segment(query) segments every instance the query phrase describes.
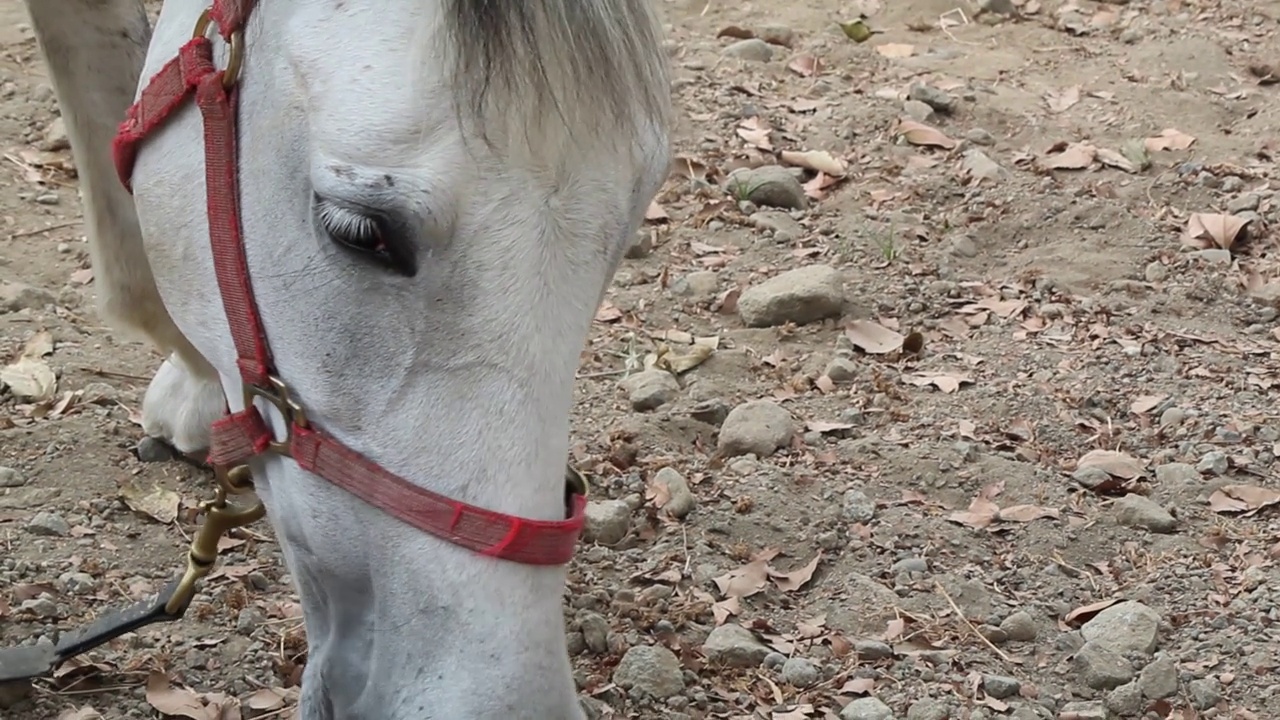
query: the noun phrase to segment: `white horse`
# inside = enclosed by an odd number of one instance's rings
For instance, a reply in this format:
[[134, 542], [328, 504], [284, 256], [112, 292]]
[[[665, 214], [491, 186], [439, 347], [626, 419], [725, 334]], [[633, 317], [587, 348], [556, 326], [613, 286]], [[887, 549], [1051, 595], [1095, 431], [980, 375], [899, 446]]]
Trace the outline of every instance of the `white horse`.
[[[206, 183], [208, 119], [190, 96], [137, 144], [129, 193], [113, 167], [111, 145], [128, 105], [195, 34], [208, 36], [212, 61], [236, 96], [238, 197], [243, 256], [271, 359], [270, 379], [287, 381], [290, 396], [339, 453], [337, 470], [316, 471], [318, 457], [265, 452], [249, 463], [300, 594], [310, 647], [300, 706], [305, 720], [581, 718], [566, 650], [562, 613], [565, 557], [546, 564], [512, 561], [404, 522], [430, 493], [506, 515], [565, 525], [564, 478], [573, 377], [593, 313], [669, 164], [667, 69], [650, 0], [214, 0], [211, 22], [202, 22], [203, 0], [168, 0], [152, 30], [139, 0], [27, 0], [77, 163], [100, 311], [113, 325], [152, 340], [167, 356], [148, 389], [143, 408], [145, 431], [188, 453], [211, 447], [210, 424], [230, 410], [245, 417], [245, 355], [231, 331], [247, 315], [224, 306], [226, 287], [215, 266], [209, 204], [222, 181]], [[265, 420], [277, 438], [309, 433], [282, 398], [250, 399], [248, 413]], [[219, 37], [229, 14], [247, 13], [242, 33]], [[375, 488], [359, 498], [347, 490], [363, 481]], [[472, 507], [475, 522], [499, 522]]]

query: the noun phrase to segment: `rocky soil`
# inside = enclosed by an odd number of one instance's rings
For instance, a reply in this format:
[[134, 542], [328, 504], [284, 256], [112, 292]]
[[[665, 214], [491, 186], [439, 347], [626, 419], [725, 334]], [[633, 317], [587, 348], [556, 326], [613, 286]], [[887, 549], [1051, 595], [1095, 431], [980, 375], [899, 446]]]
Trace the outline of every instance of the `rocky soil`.
[[[591, 476], [589, 526], [564, 599], [569, 638], [584, 706], [591, 718], [1161, 720], [1280, 718], [1280, 483], [1276, 478], [1280, 344], [1276, 169], [1278, 2], [1024, 0], [764, 3], [663, 2], [674, 75], [678, 158], [597, 317], [577, 384], [573, 461]], [[137, 406], [159, 358], [97, 320], [72, 166], [53, 97], [19, 2], [0, 6], [0, 365], [0, 642], [35, 642], [154, 589], [176, 571], [209, 477], [138, 441]], [[227, 539], [221, 565], [184, 622], [132, 634], [29, 689], [0, 694], [2, 718], [289, 718], [306, 649], [297, 606], [277, 548], [264, 524]]]

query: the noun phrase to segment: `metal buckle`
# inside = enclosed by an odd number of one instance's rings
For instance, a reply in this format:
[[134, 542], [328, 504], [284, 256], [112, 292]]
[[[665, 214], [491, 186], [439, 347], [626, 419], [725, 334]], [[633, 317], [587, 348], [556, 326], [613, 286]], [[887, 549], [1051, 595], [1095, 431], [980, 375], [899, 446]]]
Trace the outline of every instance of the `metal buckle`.
[[270, 387], [265, 387], [244, 383], [243, 396], [246, 410], [252, 406], [256, 398], [264, 399], [280, 412], [286, 423], [284, 440], [272, 440], [268, 446], [269, 451], [288, 457], [292, 457], [291, 449], [294, 427], [308, 428], [309, 426], [305, 411], [300, 404], [292, 399], [288, 386], [276, 376], [268, 376]]
[[[227, 64], [223, 70], [222, 81], [224, 88], [229, 91], [237, 84], [240, 78], [243, 66], [243, 34], [241, 30], [236, 30], [226, 37], [229, 50]], [[212, 6], [203, 10], [196, 23], [192, 38], [209, 38], [209, 31], [214, 24], [211, 14]]]

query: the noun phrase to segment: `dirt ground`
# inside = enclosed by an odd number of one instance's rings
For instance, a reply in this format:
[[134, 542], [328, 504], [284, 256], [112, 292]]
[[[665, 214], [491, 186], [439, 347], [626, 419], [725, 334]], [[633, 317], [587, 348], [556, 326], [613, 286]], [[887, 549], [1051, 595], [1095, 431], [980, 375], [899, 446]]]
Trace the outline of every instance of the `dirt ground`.
[[[565, 608], [584, 706], [596, 718], [1075, 719], [1280, 719], [1280, 531], [1275, 385], [1280, 382], [1275, 173], [1280, 2], [991, 0], [985, 13], [965, 0], [864, 1], [868, 20], [858, 28], [856, 2], [663, 2], [674, 76], [679, 160], [597, 318], [577, 389], [573, 460], [592, 476], [593, 528], [571, 570]], [[56, 373], [56, 388], [41, 401], [0, 389], [0, 638], [7, 645], [52, 635], [153, 590], [178, 569], [209, 476], [178, 461], [140, 462], [136, 409], [159, 357], [98, 322], [70, 155], [59, 141], [57, 108], [20, 2], [0, 2], [0, 364], [29, 358]], [[0, 698], [0, 718], [65, 718], [181, 718], [288, 717], [306, 647], [290, 584], [265, 523], [225, 541], [222, 564], [183, 623], [143, 629], [35, 684], [27, 699]]]

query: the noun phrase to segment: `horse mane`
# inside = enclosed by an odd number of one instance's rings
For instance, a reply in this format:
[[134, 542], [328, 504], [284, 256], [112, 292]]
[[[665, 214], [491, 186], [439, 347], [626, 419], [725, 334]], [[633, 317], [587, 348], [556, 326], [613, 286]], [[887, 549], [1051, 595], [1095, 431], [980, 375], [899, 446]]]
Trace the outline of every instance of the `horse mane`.
[[445, 0], [444, 16], [456, 60], [454, 80], [461, 110], [469, 111], [480, 124], [487, 143], [494, 119], [533, 134], [537, 125], [544, 135], [553, 129], [545, 124], [559, 120], [560, 131], [570, 133], [574, 143], [634, 136], [666, 118], [670, 108], [668, 72], [658, 22], [649, 0]]

